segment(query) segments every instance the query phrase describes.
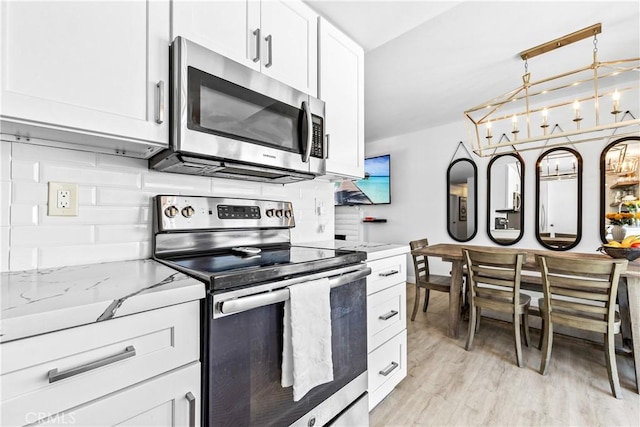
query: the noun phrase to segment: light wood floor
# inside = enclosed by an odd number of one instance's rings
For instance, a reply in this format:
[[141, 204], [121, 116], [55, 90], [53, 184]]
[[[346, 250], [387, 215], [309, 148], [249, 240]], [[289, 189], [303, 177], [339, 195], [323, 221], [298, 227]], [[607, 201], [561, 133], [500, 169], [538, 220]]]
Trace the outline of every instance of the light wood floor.
[[[532, 328], [532, 347], [524, 347], [525, 368], [516, 367], [515, 352], [510, 324], [483, 318], [479, 333], [475, 336], [473, 350], [466, 352], [464, 347], [468, 322], [462, 322], [459, 339], [446, 338], [448, 294], [432, 291], [428, 312], [419, 311], [414, 322], [408, 318], [408, 376], [370, 414], [371, 426], [470, 426], [474, 425], [491, 426], [640, 426], [640, 395], [635, 393], [632, 357], [617, 355], [617, 361], [623, 396], [622, 400], [615, 399], [611, 393], [602, 350], [569, 339], [555, 338], [548, 375], [539, 375], [540, 353], [536, 347], [539, 334]], [[407, 309], [412, 311], [415, 287], [410, 283], [407, 287]]]

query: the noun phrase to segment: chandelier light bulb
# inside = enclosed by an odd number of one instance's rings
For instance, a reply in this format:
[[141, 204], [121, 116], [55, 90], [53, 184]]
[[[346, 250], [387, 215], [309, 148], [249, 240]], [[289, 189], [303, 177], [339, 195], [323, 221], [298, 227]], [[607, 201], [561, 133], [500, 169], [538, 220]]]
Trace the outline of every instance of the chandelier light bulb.
[[487, 136], [489, 139], [492, 135], [491, 131], [492, 125], [491, 121], [489, 120], [486, 125], [487, 132]]
[[543, 121], [542, 125], [545, 126], [549, 125], [548, 124], [548, 111], [546, 107], [542, 110], [541, 114], [542, 114]]
[[575, 100], [573, 104], [573, 108], [575, 112], [575, 119], [580, 119], [580, 104], [578, 100]]
[[518, 130], [517, 117], [515, 114], [512, 116], [513, 130], [513, 131], [517, 131]]
[[612, 111], [614, 114], [619, 112], [619, 106], [620, 94], [616, 89], [612, 95], [613, 103], [613, 111]]

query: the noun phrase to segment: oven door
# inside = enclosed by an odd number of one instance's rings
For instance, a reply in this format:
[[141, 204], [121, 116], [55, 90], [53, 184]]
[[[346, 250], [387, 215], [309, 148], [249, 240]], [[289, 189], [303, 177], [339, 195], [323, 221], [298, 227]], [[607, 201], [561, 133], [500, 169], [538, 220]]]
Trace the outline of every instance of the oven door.
[[172, 146], [175, 151], [207, 156], [211, 158], [285, 169], [317, 175], [325, 174], [324, 128], [323, 124], [324, 102], [180, 37], [177, 37], [172, 46], [173, 64], [172, 80], [175, 86], [172, 92], [172, 104], [174, 120]]
[[[283, 302], [264, 301], [257, 295], [239, 298], [225, 308], [235, 313], [214, 319], [211, 310], [207, 317], [208, 330], [205, 334], [204, 361], [204, 416], [210, 426], [255, 426], [303, 424], [320, 426], [328, 423], [361, 397], [366, 390], [367, 346], [366, 299], [366, 276], [371, 270], [365, 269], [359, 272], [342, 275], [340, 280], [345, 283], [336, 284], [336, 280], [331, 280], [331, 295], [332, 356], [334, 371], [334, 380], [314, 388], [298, 402], [293, 401], [292, 387], [282, 388], [281, 383], [283, 324]], [[368, 425], [368, 414], [357, 424]], [[210, 293], [208, 307], [213, 307], [213, 297]], [[256, 297], [260, 300], [258, 304], [252, 301]], [[277, 295], [278, 291], [268, 292]]]

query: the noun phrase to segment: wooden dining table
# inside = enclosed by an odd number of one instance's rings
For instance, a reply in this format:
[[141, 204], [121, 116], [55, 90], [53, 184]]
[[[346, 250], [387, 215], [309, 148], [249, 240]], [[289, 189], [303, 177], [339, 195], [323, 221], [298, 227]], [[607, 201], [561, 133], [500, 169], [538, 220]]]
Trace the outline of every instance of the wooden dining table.
[[[535, 258], [536, 254], [545, 255], [553, 255], [576, 259], [610, 259], [607, 255], [595, 253], [559, 252], [544, 250], [471, 245], [459, 244], [433, 244], [412, 251], [412, 254], [441, 258], [444, 262], [451, 262], [451, 288], [449, 295], [448, 336], [458, 338], [458, 331], [460, 322], [462, 281], [464, 264], [463, 249], [473, 249], [498, 253], [511, 252], [520, 252], [526, 254], [523, 270], [528, 271], [539, 272], [539, 268]], [[629, 263], [626, 272], [622, 275], [626, 280], [626, 295], [628, 302], [628, 310], [631, 340], [631, 350], [633, 354], [636, 378], [636, 390], [640, 394], [640, 260]]]

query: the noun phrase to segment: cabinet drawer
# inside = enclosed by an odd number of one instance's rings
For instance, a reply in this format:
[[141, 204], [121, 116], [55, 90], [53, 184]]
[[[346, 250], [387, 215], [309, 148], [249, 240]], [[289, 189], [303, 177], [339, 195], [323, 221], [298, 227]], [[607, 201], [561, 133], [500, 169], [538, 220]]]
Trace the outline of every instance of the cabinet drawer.
[[406, 282], [406, 255], [400, 255], [373, 261], [367, 262], [367, 264], [372, 270], [371, 274], [367, 277], [367, 294], [369, 295], [396, 284]]
[[406, 284], [403, 282], [383, 290], [372, 295], [368, 296], [367, 307], [367, 311], [368, 351], [370, 352], [406, 328]]
[[407, 350], [407, 339], [406, 330], [403, 331], [385, 343], [369, 354], [368, 365], [368, 378], [370, 399], [369, 404], [370, 409], [376, 406], [384, 397], [390, 393], [393, 389], [407, 374], [406, 358]]
[[123, 390], [62, 413], [56, 414], [42, 421], [39, 425], [57, 425], [64, 424], [80, 426], [100, 425], [105, 426], [200, 426], [200, 387], [201, 367], [199, 361], [192, 364], [135, 385]]
[[2, 352], [2, 368], [0, 380], [4, 386], [1, 405], [2, 425], [25, 425], [27, 414], [35, 412], [54, 414], [197, 360], [199, 356], [199, 302], [195, 301], [138, 314], [5, 343], [0, 348]]

